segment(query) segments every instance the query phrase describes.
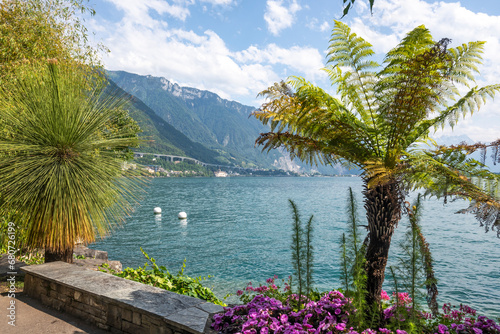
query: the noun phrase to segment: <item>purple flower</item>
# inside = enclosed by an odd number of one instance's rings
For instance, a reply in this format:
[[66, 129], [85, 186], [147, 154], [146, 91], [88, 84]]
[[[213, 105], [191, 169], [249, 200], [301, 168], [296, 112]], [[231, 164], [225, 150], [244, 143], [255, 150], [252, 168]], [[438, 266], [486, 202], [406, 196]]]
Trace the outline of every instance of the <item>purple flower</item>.
[[442, 324], [439, 324], [438, 327], [438, 333], [443, 334], [448, 330], [448, 327]]
[[336, 329], [340, 331], [344, 330], [346, 327], [345, 323], [340, 323], [336, 325], [335, 328]]

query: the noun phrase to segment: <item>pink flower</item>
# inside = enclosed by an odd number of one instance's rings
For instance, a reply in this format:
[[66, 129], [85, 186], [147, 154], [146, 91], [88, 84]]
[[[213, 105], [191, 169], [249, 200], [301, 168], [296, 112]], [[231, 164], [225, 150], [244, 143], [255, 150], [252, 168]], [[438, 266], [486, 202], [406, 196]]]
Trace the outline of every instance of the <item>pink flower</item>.
[[381, 293], [381, 299], [384, 300], [390, 300], [390, 298], [388, 294], [387, 295], [386, 291], [382, 290]]

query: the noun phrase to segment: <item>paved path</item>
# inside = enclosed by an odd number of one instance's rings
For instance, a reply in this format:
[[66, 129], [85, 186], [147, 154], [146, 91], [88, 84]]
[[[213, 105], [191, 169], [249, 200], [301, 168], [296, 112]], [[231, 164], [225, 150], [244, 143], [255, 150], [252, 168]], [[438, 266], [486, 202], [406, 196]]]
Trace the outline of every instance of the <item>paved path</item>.
[[[16, 299], [9, 298], [6, 293], [0, 294], [0, 333], [5, 334], [82, 334], [86, 333], [93, 334], [101, 334], [110, 333], [99, 329], [86, 323], [82, 320], [70, 315], [55, 310], [47, 307], [40, 302], [21, 293], [16, 293]], [[15, 327], [8, 324], [8, 307], [13, 299], [15, 302]]]

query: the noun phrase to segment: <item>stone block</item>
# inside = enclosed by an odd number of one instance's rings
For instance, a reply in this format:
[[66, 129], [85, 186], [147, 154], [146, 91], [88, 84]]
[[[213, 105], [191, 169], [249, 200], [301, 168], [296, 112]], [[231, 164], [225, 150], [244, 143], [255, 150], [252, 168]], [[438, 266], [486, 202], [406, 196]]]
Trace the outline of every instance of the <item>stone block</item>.
[[50, 297], [54, 299], [59, 299], [59, 293], [54, 289], [55, 290], [50, 289], [48, 295]]
[[106, 319], [101, 318], [103, 317], [96, 316], [89, 314], [87, 317], [87, 319], [91, 321], [92, 323], [96, 325], [100, 323], [104, 325], [106, 325]]
[[111, 304], [108, 304], [106, 325], [107, 324], [112, 327], [117, 329], [121, 329], [122, 318], [121, 314], [121, 310], [119, 306]]
[[134, 311], [132, 315], [132, 322], [137, 325], [141, 325], [142, 321], [142, 315], [139, 313]]
[[83, 300], [82, 299], [82, 293], [78, 291], [75, 291], [73, 296], [74, 300], [79, 301]]
[[43, 304], [49, 306], [51, 306], [52, 302], [53, 299], [50, 297], [44, 294], [41, 294], [40, 297], [41, 297], [40, 299]]
[[99, 323], [96, 323], [96, 327], [97, 327], [104, 330], [109, 331], [110, 329], [111, 328], [107, 325], [102, 323], [97, 322]]
[[165, 324], [158, 318], [152, 317], [148, 315], [143, 314], [142, 317], [142, 324], [145, 324], [151, 326], [162, 326], [160, 325]]
[[64, 303], [70, 303], [71, 301], [69, 297], [67, 295], [59, 293], [57, 296], [57, 299]]
[[126, 308], [122, 309], [122, 319], [128, 321], [128, 322], [132, 322], [132, 311], [128, 309], [124, 309]]
[[87, 304], [83, 304], [85, 305], [85, 311], [90, 314], [94, 316], [99, 317], [106, 318], [106, 312], [100, 309]]
[[88, 317], [87, 313], [79, 309], [75, 308], [74, 307], [71, 313], [72, 314], [81, 319], [86, 319]]
[[74, 298], [74, 296], [75, 290], [69, 287], [66, 287], [61, 285], [61, 289], [62, 293], [63, 294], [69, 297]]
[[58, 299], [54, 299], [56, 298], [52, 299], [52, 302], [51, 307], [58, 311], [62, 310], [64, 306], [64, 303]]
[[122, 324], [122, 331], [126, 333], [135, 334], [149, 334], [149, 328], [145, 328], [141, 326], [127, 321], [123, 321]]
[[102, 311], [105, 311], [106, 309], [105, 303], [99, 297], [95, 296], [89, 296], [89, 305], [93, 307]]
[[75, 300], [72, 300], [70, 304], [74, 309], [78, 309], [78, 310], [86, 312], [86, 305]]
[[173, 334], [173, 331], [164, 324], [159, 326], [154, 326], [150, 327], [150, 331], [148, 332], [151, 334]]

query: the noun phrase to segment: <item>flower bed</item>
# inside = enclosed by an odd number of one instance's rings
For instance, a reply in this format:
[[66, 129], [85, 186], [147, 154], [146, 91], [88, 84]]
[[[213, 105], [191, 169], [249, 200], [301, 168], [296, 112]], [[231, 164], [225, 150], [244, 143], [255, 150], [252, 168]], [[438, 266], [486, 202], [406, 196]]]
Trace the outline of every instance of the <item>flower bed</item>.
[[[299, 310], [292, 308], [297, 297], [292, 294], [287, 294], [283, 302], [267, 295], [259, 294], [245, 304], [225, 308], [223, 313], [216, 314], [213, 318], [212, 328], [223, 334], [239, 333], [244, 334], [282, 334], [335, 334], [339, 333], [356, 334], [400, 334], [419, 333], [442, 334], [500, 334], [500, 326], [494, 321], [483, 316], [477, 316], [476, 311], [462, 304], [458, 309], [448, 304], [443, 305], [443, 313], [434, 317], [426, 312], [418, 312], [418, 316], [421, 321], [420, 326], [409, 330], [410, 326], [404, 322], [409, 313], [404, 313], [411, 310], [411, 300], [406, 293], [399, 293], [397, 303], [394, 295], [392, 303], [389, 296], [383, 292], [383, 299], [387, 301], [384, 316], [387, 328], [367, 329], [353, 328], [351, 321], [356, 312], [352, 304], [352, 300], [346, 297], [339, 291], [331, 291], [326, 293], [317, 301], [308, 300], [304, 305], [303, 309]], [[253, 288], [249, 291], [258, 291], [275, 295], [277, 290], [266, 288]], [[266, 283], [274, 285], [274, 281]]]

